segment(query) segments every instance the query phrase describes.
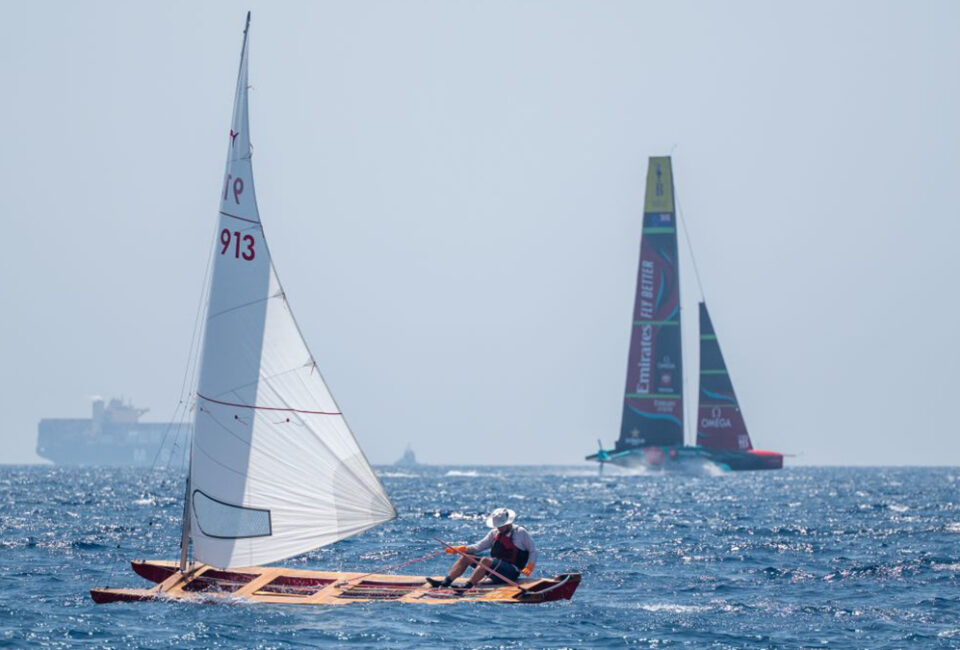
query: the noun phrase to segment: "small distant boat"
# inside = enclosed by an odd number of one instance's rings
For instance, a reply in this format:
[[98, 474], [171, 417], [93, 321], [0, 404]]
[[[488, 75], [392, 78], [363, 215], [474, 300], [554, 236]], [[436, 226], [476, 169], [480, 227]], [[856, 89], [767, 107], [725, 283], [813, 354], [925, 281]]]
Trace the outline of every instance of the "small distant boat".
[[713, 463], [727, 470], [781, 469], [783, 464], [783, 454], [753, 448], [705, 302], [700, 302], [700, 372], [696, 446], [684, 445], [683, 373], [677, 223], [671, 162], [670, 157], [651, 157], [649, 162], [637, 286], [620, 436], [613, 450], [605, 450], [599, 440], [599, 450], [585, 458], [603, 464], [671, 469], [683, 469], [692, 461]]
[[410, 446], [408, 445], [400, 459], [394, 462], [394, 467], [405, 467], [410, 468], [419, 466], [414, 453]]
[[[396, 517], [396, 511], [325, 384], [295, 320], [265, 240], [254, 190], [248, 122], [248, 13], [239, 70], [205, 324], [189, 471], [186, 484], [179, 561], [133, 561], [134, 572], [157, 584], [149, 589], [92, 589], [91, 596], [96, 603], [177, 599], [193, 600], [242, 599], [254, 602], [333, 605], [386, 600], [422, 604], [445, 604], [461, 602], [536, 603], [571, 598], [581, 579], [577, 573], [484, 586], [464, 592], [427, 586], [425, 577], [320, 571], [260, 566], [292, 557], [361, 533]], [[191, 540], [194, 560], [188, 560]]]

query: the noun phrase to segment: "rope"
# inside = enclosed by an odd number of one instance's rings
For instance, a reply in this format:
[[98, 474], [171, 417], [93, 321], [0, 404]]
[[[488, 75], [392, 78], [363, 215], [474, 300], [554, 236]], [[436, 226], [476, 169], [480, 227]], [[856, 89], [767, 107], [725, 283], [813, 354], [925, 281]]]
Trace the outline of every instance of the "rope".
[[[677, 211], [677, 216], [682, 228], [687, 245], [700, 294], [700, 301], [705, 302], [704, 291], [693, 249], [692, 242], [681, 208], [679, 199], [675, 190], [674, 195]], [[696, 422], [696, 408], [694, 400], [690, 400], [690, 403], [686, 405], [687, 413], [684, 414], [684, 437], [689, 439], [692, 443], [696, 443], [696, 437], [693, 433], [689, 431], [691, 422]], [[687, 373], [683, 371], [683, 391], [685, 395], [688, 394], [687, 389]], [[692, 411], [694, 418], [689, 417]], [[697, 430], [694, 424], [693, 431]]]
[[682, 227], [694, 270], [699, 290], [700, 290], [701, 301], [705, 301], [703, 287], [694, 254], [691, 239], [687, 228], [685, 219], [683, 218], [679, 200], [675, 193], [674, 198], [677, 205], [677, 215]]
[[[522, 593], [526, 593], [527, 589], [499, 573], [491, 567], [489, 566], [484, 567], [486, 571], [496, 576], [505, 582], [519, 589]], [[461, 556], [474, 561], [478, 561], [480, 558], [462, 551], [457, 548], [450, 545], [439, 538], [433, 538], [442, 544], [447, 548], [452, 550]]]
[[356, 577], [341, 582], [336, 585], [341, 587], [355, 581], [361, 580], [367, 577], [380, 574], [428, 559], [442, 554], [446, 551], [435, 551], [422, 556], [399, 564], [393, 565]]
[[[213, 254], [215, 246], [211, 245], [209, 251], [197, 306], [194, 324], [177, 404], [159, 444], [151, 465], [151, 474], [157, 471], [162, 453], [173, 432], [171, 443], [165, 464], [167, 471], [172, 467], [174, 456], [181, 445], [181, 433], [184, 440], [181, 450], [181, 459], [179, 473], [183, 475], [184, 462], [189, 446], [189, 426], [186, 421], [190, 413], [190, 400], [186, 393], [188, 384], [192, 388], [199, 363], [200, 347], [203, 331], [201, 326], [207, 306], [207, 298], [209, 291], [209, 278], [213, 264]], [[148, 522], [148, 528], [154, 527], [160, 515], [155, 509]]]
[[158, 461], [172, 429], [176, 426], [173, 443], [173, 448], [168, 456], [166, 467], [170, 467], [175, 449], [179, 441], [182, 426], [189, 413], [189, 405], [185, 395], [189, 376], [192, 390], [192, 384], [198, 363], [200, 340], [202, 333], [201, 325], [203, 313], [206, 308], [206, 300], [209, 289], [208, 282], [211, 269], [215, 246], [211, 245], [209, 251], [197, 306], [192, 334], [177, 404], [168, 426], [165, 430], [151, 466], [151, 472], [156, 471]]

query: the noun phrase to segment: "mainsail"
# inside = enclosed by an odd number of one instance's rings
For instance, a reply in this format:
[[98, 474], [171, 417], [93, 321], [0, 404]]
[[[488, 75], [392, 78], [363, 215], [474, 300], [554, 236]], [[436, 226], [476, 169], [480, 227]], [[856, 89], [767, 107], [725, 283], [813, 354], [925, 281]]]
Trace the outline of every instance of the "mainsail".
[[700, 369], [699, 400], [697, 424], [697, 444], [706, 448], [743, 451], [753, 449], [747, 430], [721, 350], [720, 346], [705, 303], [700, 301], [699, 308], [700, 332]]
[[675, 205], [670, 157], [651, 157], [649, 161], [640, 256], [621, 430], [616, 450], [659, 445], [683, 445], [682, 371], [679, 278]]
[[321, 376], [293, 316], [264, 237], [255, 196], [249, 133], [247, 32], [250, 24], [248, 14], [238, 77], [219, 218], [200, 367], [189, 489], [190, 530], [195, 560], [221, 568], [263, 564], [287, 558], [361, 532], [396, 516], [394, 508], [371, 468]]

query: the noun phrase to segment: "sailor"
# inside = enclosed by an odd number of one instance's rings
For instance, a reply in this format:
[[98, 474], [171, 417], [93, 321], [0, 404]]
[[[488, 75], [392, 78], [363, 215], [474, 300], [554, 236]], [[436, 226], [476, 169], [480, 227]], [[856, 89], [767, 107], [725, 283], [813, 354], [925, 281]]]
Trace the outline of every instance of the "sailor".
[[[481, 541], [471, 545], [446, 548], [446, 553], [451, 554], [459, 552], [460, 556], [451, 568], [447, 576], [442, 580], [426, 577], [427, 582], [434, 587], [449, 587], [470, 565], [475, 568], [466, 585], [453, 587], [460, 591], [474, 588], [489, 571], [491, 583], [502, 584], [505, 580], [516, 581], [520, 574], [528, 576], [534, 571], [537, 552], [533, 540], [525, 528], [513, 524], [516, 516], [515, 512], [506, 508], [496, 508], [486, 519], [486, 525], [492, 529]], [[490, 557], [470, 557], [488, 549], [490, 549]]]

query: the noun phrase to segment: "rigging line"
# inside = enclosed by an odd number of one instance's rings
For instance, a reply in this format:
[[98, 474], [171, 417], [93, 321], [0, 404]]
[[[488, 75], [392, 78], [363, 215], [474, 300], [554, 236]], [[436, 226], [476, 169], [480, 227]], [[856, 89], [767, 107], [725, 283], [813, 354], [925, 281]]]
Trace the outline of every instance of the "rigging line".
[[158, 466], [158, 461], [166, 444], [170, 431], [175, 428], [178, 428], [179, 416], [178, 414], [182, 405], [182, 399], [177, 404], [173, 413], [165, 428], [159, 445], [158, 446], [151, 464], [151, 472], [157, 471]]
[[[188, 426], [184, 426], [189, 410], [185, 407], [184, 413], [181, 419], [178, 423], [176, 433], [174, 437], [170, 452], [168, 456], [166, 466], [168, 470], [173, 466], [174, 453], [175, 454], [179, 445], [181, 448], [181, 461], [179, 469], [182, 474], [183, 468], [183, 457], [186, 451], [189, 447], [189, 441], [190, 430]], [[181, 447], [181, 432], [183, 435], [183, 442]]]
[[[168, 453], [166, 461], [165, 468], [169, 470], [172, 464], [172, 460], [175, 452], [180, 444], [181, 432], [184, 429], [183, 424], [188, 412], [185, 406], [183, 413], [176, 423], [176, 429], [172, 441], [169, 453]], [[181, 404], [183, 403], [181, 399]]]
[[278, 296], [278, 294], [271, 295], [264, 298], [253, 300], [246, 303], [227, 308], [208, 316], [207, 321], [211, 320], [225, 314], [251, 306], [266, 302]]
[[682, 227], [687, 245], [698, 286], [700, 291], [701, 301], [705, 301], [703, 287], [695, 257], [693, 250], [692, 241], [687, 228], [685, 219], [683, 217], [679, 199], [675, 194], [674, 198], [677, 205], [677, 215]]
[[[674, 192], [674, 199], [676, 203], [677, 216], [682, 228], [694, 271], [700, 295], [701, 302], [705, 302], [705, 296], [703, 286], [696, 261], [691, 238], [683, 214], [679, 198], [675, 190]], [[692, 421], [696, 422], [696, 413], [695, 406], [692, 399], [689, 404], [686, 405], [687, 415], [692, 411], [694, 415]], [[687, 392], [687, 373], [683, 371], [683, 390], [686, 395]], [[684, 417], [685, 424], [691, 421], [691, 417]], [[693, 436], [692, 440], [695, 444], [696, 436]]]
[[190, 404], [188, 411], [192, 413], [192, 418], [195, 424], [199, 406], [194, 396], [194, 394], [198, 386], [199, 380], [198, 375], [202, 360], [202, 353], [206, 335], [206, 317], [209, 310], [209, 299], [212, 288], [212, 278], [210, 283], [206, 285], [206, 291], [204, 294], [203, 311], [200, 317], [204, 324], [197, 338], [190, 378], [188, 384], [188, 404]]
[[175, 452], [179, 444], [180, 432], [180, 427], [178, 422], [175, 434], [174, 434], [164, 467], [168, 469], [170, 468], [173, 455]]
[[190, 400], [193, 401], [193, 394], [198, 381], [197, 376], [201, 360], [201, 353], [206, 332], [207, 314], [209, 310], [209, 297], [212, 290], [212, 281], [209, 277], [213, 266], [213, 260], [217, 239], [216, 233], [220, 228], [219, 222], [214, 224], [214, 229], [210, 239], [211, 243], [208, 263], [203, 282], [200, 305], [202, 312], [198, 314], [198, 320], [204, 323], [203, 328], [197, 331], [196, 346], [192, 361], [192, 366], [190, 370], [189, 391]]
[[168, 470], [172, 467], [172, 463], [174, 455], [178, 451], [180, 444], [179, 436], [175, 438], [169, 452], [165, 466]]
[[[205, 299], [209, 291], [208, 282], [213, 259], [213, 254], [215, 246], [211, 245], [209, 251], [199, 297], [195, 314], [195, 319], [188, 350], [188, 356], [185, 364], [184, 371], [178, 398], [178, 402], [169, 425], [165, 430], [160, 444], [151, 466], [151, 471], [156, 470], [158, 460], [174, 423], [177, 423], [174, 444], [178, 438], [183, 421], [187, 416], [188, 410], [184, 402], [186, 395], [187, 378], [191, 373], [191, 367], [195, 367], [196, 359], [199, 355], [199, 339], [202, 335], [200, 324], [203, 319], [203, 313], [205, 309]], [[215, 224], [214, 233], [211, 239], [216, 240], [215, 233], [219, 228], [219, 224]], [[177, 414], [181, 408], [185, 409], [178, 419]], [[168, 457], [168, 468], [170, 461]]]
[[383, 575], [385, 572], [400, 568], [444, 554], [446, 551], [434, 551], [420, 557], [401, 563], [381, 568], [372, 572], [355, 577], [338, 583], [338, 586], [345, 586], [373, 575]]
[[190, 446], [189, 433], [185, 430], [185, 443], [182, 448], [181, 452], [180, 465], [178, 469], [179, 473], [183, 474], [185, 470], [189, 472], [188, 464], [190, 455]]

